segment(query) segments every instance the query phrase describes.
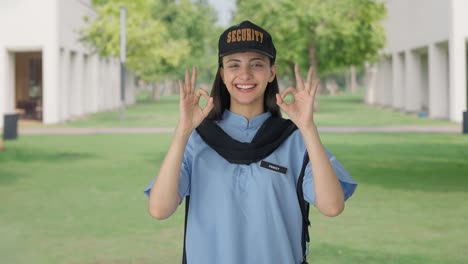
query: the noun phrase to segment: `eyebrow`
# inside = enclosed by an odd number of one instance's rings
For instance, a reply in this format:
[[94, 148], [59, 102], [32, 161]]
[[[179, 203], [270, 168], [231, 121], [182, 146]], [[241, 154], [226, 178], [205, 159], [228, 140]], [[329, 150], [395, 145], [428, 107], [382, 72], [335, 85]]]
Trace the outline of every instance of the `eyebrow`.
[[[249, 58], [249, 62], [257, 60], [259, 60], [263, 62], [266, 61], [259, 57], [255, 57], [250, 59]], [[226, 63], [233, 62], [241, 62], [241, 60], [239, 59], [234, 58], [232, 59], [228, 59], [230, 60], [226, 61]]]

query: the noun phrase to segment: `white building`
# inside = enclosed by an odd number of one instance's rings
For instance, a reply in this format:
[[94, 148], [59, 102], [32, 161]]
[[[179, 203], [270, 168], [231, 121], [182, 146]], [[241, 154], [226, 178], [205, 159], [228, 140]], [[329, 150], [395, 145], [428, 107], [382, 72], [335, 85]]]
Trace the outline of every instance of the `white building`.
[[[84, 25], [83, 16], [94, 18], [96, 14], [92, 7], [90, 0], [0, 0], [0, 127], [3, 126], [3, 118], [5, 114], [17, 112], [21, 114], [21, 118], [40, 120], [44, 123], [49, 124], [65, 121], [84, 114], [113, 109], [120, 107], [120, 63], [118, 58], [102, 58], [90, 52], [79, 40], [79, 31]], [[134, 77], [129, 72], [126, 77], [126, 104], [134, 103]]]
[[389, 107], [406, 112], [426, 113], [430, 118], [439, 119], [445, 119], [457, 122], [461, 122], [463, 118], [463, 112], [467, 110], [467, 51], [468, 31], [468, 0], [383, 0], [387, 8], [388, 13], [384, 25], [387, 36], [387, 45], [382, 53], [382, 58], [368, 74], [365, 99], [367, 103]]

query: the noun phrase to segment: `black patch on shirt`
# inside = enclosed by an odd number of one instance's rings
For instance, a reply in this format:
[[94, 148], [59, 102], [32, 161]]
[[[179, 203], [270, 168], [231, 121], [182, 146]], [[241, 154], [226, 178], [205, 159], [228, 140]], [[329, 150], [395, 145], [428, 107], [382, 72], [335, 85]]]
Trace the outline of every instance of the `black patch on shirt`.
[[287, 168], [285, 167], [264, 161], [261, 161], [261, 162], [260, 166], [267, 169], [284, 174], [286, 174], [287, 170]]

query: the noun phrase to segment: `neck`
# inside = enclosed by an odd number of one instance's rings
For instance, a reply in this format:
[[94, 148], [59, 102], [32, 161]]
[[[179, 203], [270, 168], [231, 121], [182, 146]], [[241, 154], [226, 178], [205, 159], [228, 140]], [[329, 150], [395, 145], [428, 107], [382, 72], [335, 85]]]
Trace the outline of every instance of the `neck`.
[[264, 113], [263, 104], [258, 104], [254, 106], [250, 105], [231, 105], [230, 109], [228, 109], [232, 112], [243, 116], [249, 120], [253, 119], [254, 117], [263, 113]]

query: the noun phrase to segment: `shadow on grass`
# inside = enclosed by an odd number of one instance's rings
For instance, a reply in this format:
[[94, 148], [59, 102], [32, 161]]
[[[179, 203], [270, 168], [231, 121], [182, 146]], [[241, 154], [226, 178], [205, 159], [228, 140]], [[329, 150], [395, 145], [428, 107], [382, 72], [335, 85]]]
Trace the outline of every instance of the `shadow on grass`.
[[148, 163], [153, 165], [156, 164], [161, 164], [164, 159], [166, 155], [166, 152], [164, 151], [161, 151], [157, 152], [148, 152], [142, 155], [142, 158]]
[[0, 167], [0, 186], [13, 184], [17, 179], [24, 177], [26, 177], [26, 175], [21, 174], [16, 171], [12, 170], [15, 168], [8, 168]]
[[370, 251], [354, 249], [352, 248], [321, 243], [317, 245], [311, 245], [311, 251], [308, 256], [309, 263], [321, 263], [346, 264], [353, 263], [380, 264], [393, 264], [397, 263], [414, 264], [436, 264], [445, 263], [445, 264], [458, 263], [454, 260], [452, 261], [445, 259], [436, 259], [430, 256], [398, 254], [378, 251]]
[[139, 98], [136, 103], [139, 104], [144, 105], [149, 104], [170, 105], [177, 105], [179, 101], [179, 97], [177, 96], [164, 96], [164, 98], [157, 101], [153, 99], [150, 97]]
[[[391, 189], [415, 190], [433, 192], [468, 192], [468, 159], [468, 149], [464, 146], [447, 143], [444, 147], [431, 145], [430, 142], [426, 144], [423, 143], [415, 144], [408, 143], [403, 145], [381, 144], [373, 144], [348, 147], [338, 158], [342, 162], [353, 177], [360, 183], [378, 185], [384, 188]], [[338, 148], [340, 146], [331, 146]]]
[[10, 146], [0, 154], [0, 165], [2, 165], [11, 162], [23, 162], [27, 163], [32, 162], [51, 162], [76, 161], [78, 160], [95, 158], [97, 155], [91, 153], [83, 152], [65, 151], [51, 152], [43, 149], [29, 148], [25, 148], [21, 146]]
[[91, 159], [96, 157], [96, 155], [89, 153], [84, 153], [68, 151], [54, 152], [48, 152], [41, 149], [18, 147], [20, 146], [9, 146], [7, 149], [0, 153], [0, 185], [6, 185], [14, 183], [17, 179], [34, 174], [34, 171], [28, 171], [27, 175], [18, 172], [17, 167], [29, 166], [28, 164], [37, 162], [42, 163], [74, 162], [86, 159]]

